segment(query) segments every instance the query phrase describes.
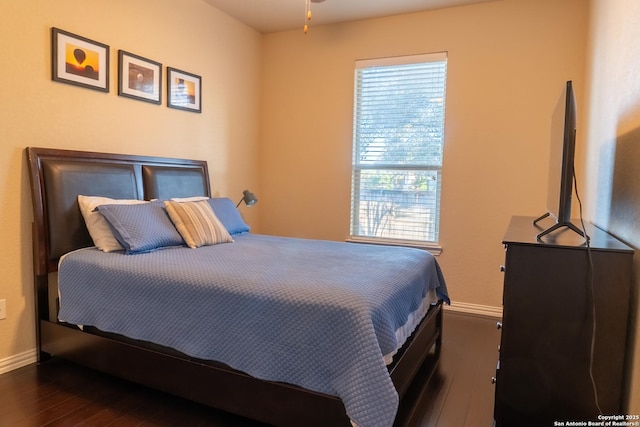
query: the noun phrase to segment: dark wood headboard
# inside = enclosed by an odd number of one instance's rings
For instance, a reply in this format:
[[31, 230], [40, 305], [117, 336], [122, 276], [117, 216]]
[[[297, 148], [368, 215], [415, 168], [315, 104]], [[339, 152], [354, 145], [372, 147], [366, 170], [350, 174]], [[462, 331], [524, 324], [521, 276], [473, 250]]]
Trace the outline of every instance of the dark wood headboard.
[[210, 185], [206, 161], [52, 149], [27, 147], [26, 152], [30, 177], [33, 211], [33, 261], [39, 318], [47, 318], [48, 283], [47, 274], [57, 271], [59, 258], [66, 253], [76, 249], [93, 245], [77, 203], [77, 195], [102, 196], [117, 199], [167, 199], [173, 197], [210, 196]]

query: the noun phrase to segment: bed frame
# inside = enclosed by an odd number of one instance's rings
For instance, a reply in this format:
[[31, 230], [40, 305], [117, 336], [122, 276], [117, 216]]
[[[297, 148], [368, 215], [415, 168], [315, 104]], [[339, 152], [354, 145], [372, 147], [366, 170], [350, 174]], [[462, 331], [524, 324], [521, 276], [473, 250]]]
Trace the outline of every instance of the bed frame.
[[[83, 247], [93, 246], [77, 204], [77, 194], [144, 200], [211, 195], [207, 165], [204, 161], [38, 148], [28, 147], [26, 152], [30, 174], [33, 209], [33, 262], [38, 362], [43, 362], [54, 355], [91, 368], [229, 412], [277, 426], [350, 426], [343, 404], [338, 398], [290, 385], [259, 380], [218, 363], [198, 360], [172, 350], [117, 337], [88, 332], [57, 321], [57, 270], [59, 258], [65, 253]], [[436, 369], [442, 341], [442, 303], [437, 303], [430, 311], [389, 367], [391, 378], [401, 398], [401, 408], [412, 406], [404, 401], [413, 393], [406, 393], [418, 371], [421, 381], [427, 381]], [[395, 425], [400, 425], [407, 416], [398, 414]]]

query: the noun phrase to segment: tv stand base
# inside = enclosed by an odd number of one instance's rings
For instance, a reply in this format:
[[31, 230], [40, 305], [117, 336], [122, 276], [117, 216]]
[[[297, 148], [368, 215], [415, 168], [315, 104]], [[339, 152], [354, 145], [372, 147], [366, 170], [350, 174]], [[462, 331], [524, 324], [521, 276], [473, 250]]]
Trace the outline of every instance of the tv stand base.
[[[585, 234], [585, 232], [569, 221], [564, 222], [557, 222], [552, 226], [543, 231], [536, 236], [537, 240], [539, 241], [546, 235], [554, 231], [564, 227], [568, 228], [581, 236], [586, 240], [589, 241], [589, 236]], [[533, 221], [533, 225], [537, 225], [538, 222], [550, 216], [550, 213], [547, 212]]]

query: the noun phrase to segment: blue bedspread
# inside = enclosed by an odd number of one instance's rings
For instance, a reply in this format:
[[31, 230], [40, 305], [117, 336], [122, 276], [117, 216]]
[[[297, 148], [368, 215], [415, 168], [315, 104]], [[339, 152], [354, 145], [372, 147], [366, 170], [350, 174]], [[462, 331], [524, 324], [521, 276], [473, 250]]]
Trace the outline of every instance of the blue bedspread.
[[435, 258], [423, 250], [244, 234], [234, 237], [235, 242], [199, 248], [174, 247], [143, 254], [104, 253], [94, 248], [84, 249], [65, 255], [59, 265], [60, 320], [85, 325], [174, 348], [194, 357], [219, 361], [261, 379], [290, 383], [342, 398], [348, 417], [361, 427], [392, 426], [398, 406], [398, 397], [382, 357], [397, 347], [395, 332], [417, 308], [429, 289], [437, 288], [439, 298], [448, 301], [445, 283]]

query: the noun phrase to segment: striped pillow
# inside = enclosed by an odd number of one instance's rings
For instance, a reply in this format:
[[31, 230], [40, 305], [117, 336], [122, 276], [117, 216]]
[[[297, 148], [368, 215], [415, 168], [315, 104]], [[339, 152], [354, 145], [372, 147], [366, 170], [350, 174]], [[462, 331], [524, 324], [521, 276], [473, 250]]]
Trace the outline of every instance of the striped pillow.
[[187, 245], [191, 248], [196, 248], [207, 245], [211, 245], [222, 243], [233, 242], [233, 240], [224, 226], [217, 217], [207, 201], [202, 201], [188, 202], [166, 201], [164, 203], [170, 218]]

